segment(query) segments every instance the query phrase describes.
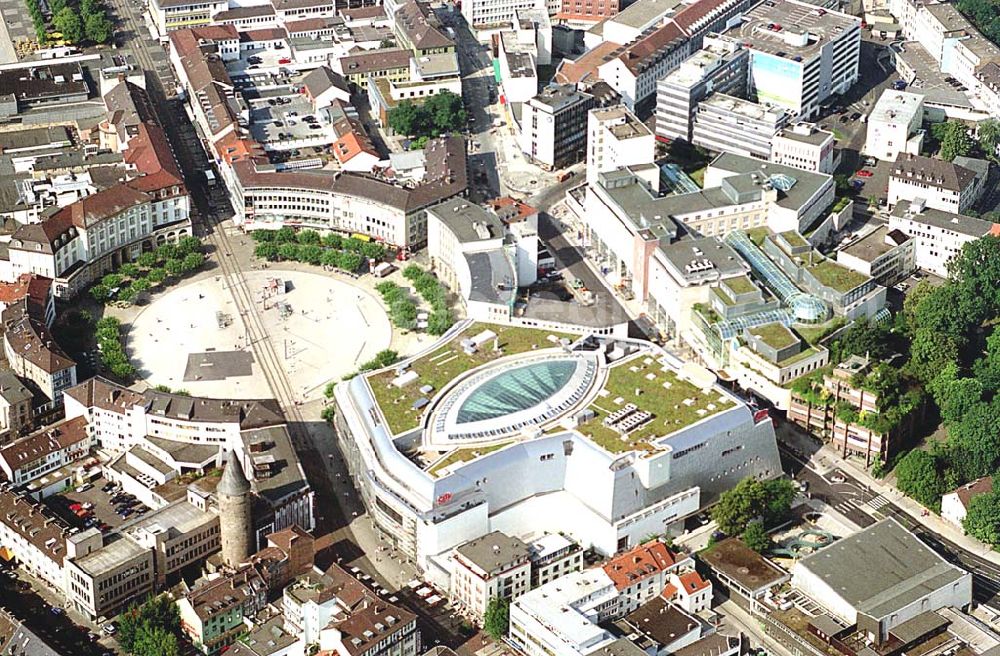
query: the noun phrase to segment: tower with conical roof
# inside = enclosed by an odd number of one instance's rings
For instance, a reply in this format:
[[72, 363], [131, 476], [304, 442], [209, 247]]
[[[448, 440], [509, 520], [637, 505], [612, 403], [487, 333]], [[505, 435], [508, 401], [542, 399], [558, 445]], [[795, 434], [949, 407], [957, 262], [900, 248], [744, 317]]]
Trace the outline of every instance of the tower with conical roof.
[[216, 494], [220, 515], [221, 558], [225, 565], [235, 567], [247, 560], [250, 556], [251, 512], [250, 483], [246, 477], [239, 458], [234, 450], [230, 450], [222, 477], [216, 489]]

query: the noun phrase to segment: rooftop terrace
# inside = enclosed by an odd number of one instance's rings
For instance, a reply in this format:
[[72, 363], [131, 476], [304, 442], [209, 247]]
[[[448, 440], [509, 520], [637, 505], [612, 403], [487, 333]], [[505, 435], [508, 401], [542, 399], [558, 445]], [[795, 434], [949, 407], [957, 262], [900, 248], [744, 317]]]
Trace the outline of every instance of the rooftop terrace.
[[[710, 386], [706, 391], [684, 379], [671, 367], [652, 357], [641, 355], [611, 367], [603, 388], [590, 407], [596, 414], [594, 418], [580, 425], [577, 430], [611, 453], [622, 453], [634, 450], [649, 452], [655, 451], [652, 441], [682, 429], [694, 423], [733, 406], [733, 402]], [[625, 433], [607, 424], [608, 418], [623, 411], [627, 404], [634, 404], [639, 412], [649, 413], [650, 417], [635, 429]]]
[[760, 339], [766, 344], [776, 349], [781, 349], [792, 345], [799, 341], [797, 337], [786, 327], [782, 323], [775, 322], [754, 327], [750, 329], [750, 333]]
[[807, 267], [808, 271], [822, 284], [841, 293], [846, 293], [865, 283], [869, 277], [847, 268], [833, 260], [824, 258]]

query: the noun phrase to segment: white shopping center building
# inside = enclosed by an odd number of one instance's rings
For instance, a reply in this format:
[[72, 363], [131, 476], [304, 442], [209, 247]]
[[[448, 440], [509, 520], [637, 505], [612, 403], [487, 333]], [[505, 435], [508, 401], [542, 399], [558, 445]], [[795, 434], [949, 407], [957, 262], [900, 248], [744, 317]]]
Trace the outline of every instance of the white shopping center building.
[[[563, 533], [580, 544], [608, 555], [635, 545], [651, 534], [675, 530], [681, 521], [747, 476], [772, 477], [781, 474], [772, 425], [715, 383], [715, 376], [697, 366], [683, 363], [648, 342], [557, 336], [544, 331], [510, 326], [463, 324], [427, 352], [401, 365], [351, 379], [335, 388], [337, 433], [350, 470], [382, 536], [413, 559], [430, 580], [446, 586], [452, 548], [495, 530], [527, 540], [546, 533]], [[448, 381], [444, 370], [456, 372]]]

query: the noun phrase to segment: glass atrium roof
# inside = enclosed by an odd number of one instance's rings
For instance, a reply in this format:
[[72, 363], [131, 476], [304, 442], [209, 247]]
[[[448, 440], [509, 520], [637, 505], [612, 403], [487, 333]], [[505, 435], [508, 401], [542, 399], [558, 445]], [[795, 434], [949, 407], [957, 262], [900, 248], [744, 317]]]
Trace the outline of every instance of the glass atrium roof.
[[461, 424], [497, 418], [530, 408], [547, 399], [560, 390], [570, 381], [577, 366], [577, 360], [561, 359], [533, 363], [508, 370], [491, 378], [477, 388], [462, 402], [457, 414], [456, 423]]

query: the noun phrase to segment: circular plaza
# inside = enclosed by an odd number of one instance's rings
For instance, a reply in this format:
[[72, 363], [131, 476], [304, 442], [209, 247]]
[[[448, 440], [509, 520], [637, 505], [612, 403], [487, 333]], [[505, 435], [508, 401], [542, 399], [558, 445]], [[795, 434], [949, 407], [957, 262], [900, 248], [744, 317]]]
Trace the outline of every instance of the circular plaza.
[[[245, 272], [246, 284], [274, 352], [288, 376], [298, 401], [306, 401], [321, 397], [328, 382], [337, 381], [391, 345], [393, 334], [390, 321], [380, 302], [369, 291], [342, 280], [314, 273], [268, 269]], [[196, 396], [223, 398], [268, 398], [273, 396], [248, 336], [245, 322], [224, 277], [214, 274], [159, 295], [134, 318], [127, 337], [127, 352], [140, 377], [151, 386], [164, 385], [174, 390], [183, 389]]]

